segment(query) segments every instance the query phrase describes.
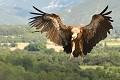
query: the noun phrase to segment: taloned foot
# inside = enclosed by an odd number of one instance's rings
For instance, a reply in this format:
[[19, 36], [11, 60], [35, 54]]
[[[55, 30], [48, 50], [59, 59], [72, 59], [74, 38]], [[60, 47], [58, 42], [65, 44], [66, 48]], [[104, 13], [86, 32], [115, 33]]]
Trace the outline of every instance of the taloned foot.
[[70, 60], [72, 60], [74, 57], [72, 53], [71, 52], [69, 59]]
[[81, 56], [81, 60], [83, 66], [84, 64], [85, 54], [84, 56], [83, 52], [80, 56]]

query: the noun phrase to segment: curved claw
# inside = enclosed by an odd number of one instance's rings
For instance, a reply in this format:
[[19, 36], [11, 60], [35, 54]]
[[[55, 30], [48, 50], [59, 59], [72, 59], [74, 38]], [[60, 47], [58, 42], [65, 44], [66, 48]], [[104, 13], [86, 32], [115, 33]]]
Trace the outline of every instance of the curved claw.
[[74, 58], [73, 54], [71, 52], [69, 59], [70, 60]]

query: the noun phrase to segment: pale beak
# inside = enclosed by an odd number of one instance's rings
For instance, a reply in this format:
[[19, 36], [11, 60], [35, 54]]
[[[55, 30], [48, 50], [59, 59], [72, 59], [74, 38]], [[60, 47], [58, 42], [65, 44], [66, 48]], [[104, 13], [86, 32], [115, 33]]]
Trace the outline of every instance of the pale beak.
[[73, 40], [77, 38], [77, 33], [73, 33], [71, 40]]
[[73, 40], [73, 38], [70, 39]]

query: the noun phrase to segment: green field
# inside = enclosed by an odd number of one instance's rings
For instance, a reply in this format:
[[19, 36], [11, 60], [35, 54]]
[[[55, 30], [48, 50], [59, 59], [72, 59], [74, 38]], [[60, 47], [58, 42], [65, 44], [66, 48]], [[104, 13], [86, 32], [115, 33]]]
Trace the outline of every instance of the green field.
[[[95, 69], [99, 67], [100, 68], [104, 69], [104, 66], [100, 66], [96, 65], [92, 66], [84, 65], [86, 66], [80, 66], [80, 68], [84, 70], [85, 69], [90, 68]], [[120, 67], [115, 66], [111, 66], [108, 68], [115, 69], [120, 69]]]
[[84, 65], [86, 66], [80, 66], [81, 69], [85, 69], [90, 68], [95, 69], [99, 67], [103, 69], [105, 67], [103, 66], [96, 66], [98, 65], [94, 66], [90, 66]]
[[115, 40], [103, 41], [100, 42], [100, 45], [101, 43], [104, 47], [105, 43], [108, 47], [120, 47], [120, 41], [116, 39]]

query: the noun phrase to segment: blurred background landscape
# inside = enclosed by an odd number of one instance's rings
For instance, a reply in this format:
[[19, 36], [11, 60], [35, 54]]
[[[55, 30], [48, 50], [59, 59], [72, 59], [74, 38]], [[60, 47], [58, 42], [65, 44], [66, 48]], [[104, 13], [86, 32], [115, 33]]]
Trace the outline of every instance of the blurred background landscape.
[[[120, 80], [120, 27], [120, 1], [118, 0], [18, 0], [0, 0], [0, 80]], [[88, 54], [82, 62], [80, 57], [70, 60], [69, 59], [69, 55], [62, 51], [62, 47], [61, 46], [57, 46], [53, 43], [46, 39], [45, 34], [35, 33], [31, 33], [35, 30], [34, 28], [30, 28], [28, 24], [29, 20], [28, 19], [33, 16], [28, 12], [37, 12], [33, 9], [32, 5], [43, 11], [49, 13], [54, 13], [59, 14], [65, 25], [73, 25], [88, 24], [90, 21], [92, 16], [97, 13], [100, 13], [107, 5], [110, 6], [108, 10], [112, 10], [113, 12], [109, 15], [113, 17], [114, 22], [112, 23], [114, 28], [105, 40], [101, 41], [92, 51], [90, 54]]]

